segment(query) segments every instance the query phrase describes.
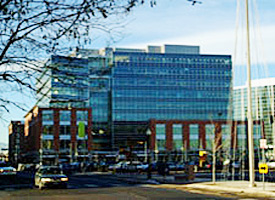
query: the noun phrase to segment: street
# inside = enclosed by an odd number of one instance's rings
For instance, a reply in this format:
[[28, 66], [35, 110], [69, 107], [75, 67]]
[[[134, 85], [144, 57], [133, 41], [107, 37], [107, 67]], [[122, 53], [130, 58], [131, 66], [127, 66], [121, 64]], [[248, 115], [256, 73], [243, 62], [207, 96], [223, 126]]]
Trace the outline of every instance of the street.
[[[60, 200], [67, 199], [109, 199], [153, 199], [151, 200], [158, 199], [232, 199], [234, 198], [216, 197], [212, 195], [198, 194], [178, 190], [174, 189], [158, 188], [153, 188], [149, 186], [145, 185], [141, 185], [128, 183], [118, 179], [114, 176], [110, 174], [93, 174], [89, 175], [75, 175], [70, 177], [69, 182], [68, 189], [48, 189], [40, 190], [37, 188], [18, 188], [8, 187], [0, 191], [0, 200], [15, 199], [22, 200], [33, 199], [37, 199], [41, 200], [48, 199], [56, 199]], [[1, 184], [3, 185], [3, 181]]]

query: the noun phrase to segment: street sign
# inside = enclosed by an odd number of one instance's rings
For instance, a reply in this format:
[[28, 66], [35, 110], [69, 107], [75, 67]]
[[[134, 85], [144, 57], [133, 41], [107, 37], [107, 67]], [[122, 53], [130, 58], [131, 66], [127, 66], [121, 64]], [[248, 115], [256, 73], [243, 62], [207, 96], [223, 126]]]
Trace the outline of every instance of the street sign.
[[260, 139], [260, 149], [267, 149], [268, 145], [267, 147], [267, 140], [265, 139]]
[[259, 163], [259, 173], [263, 174], [267, 174], [268, 172], [268, 167], [266, 163]]

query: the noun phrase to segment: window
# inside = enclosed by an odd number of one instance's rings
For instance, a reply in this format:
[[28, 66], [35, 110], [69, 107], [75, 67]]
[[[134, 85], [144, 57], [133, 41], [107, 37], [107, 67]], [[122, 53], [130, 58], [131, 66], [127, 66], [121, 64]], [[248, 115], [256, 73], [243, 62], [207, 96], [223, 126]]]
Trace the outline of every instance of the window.
[[53, 135], [53, 126], [51, 125], [44, 125], [42, 130], [42, 134], [45, 135]]
[[176, 150], [181, 150], [183, 146], [182, 128], [182, 125], [180, 124], [173, 124], [173, 148]]
[[53, 121], [53, 110], [43, 110], [42, 113], [42, 120], [45, 121]]
[[161, 150], [165, 150], [166, 148], [166, 128], [165, 124], [157, 124], [156, 127], [156, 141], [157, 139], [156, 146], [157, 146], [156, 149]]
[[87, 141], [88, 140], [77, 140], [77, 149], [79, 150], [83, 150], [87, 149], [88, 146]]
[[70, 126], [66, 125], [60, 125], [59, 128], [59, 132], [60, 130], [59, 134], [62, 135], [71, 135], [70, 130]]
[[192, 124], [189, 126], [190, 136], [190, 148], [193, 149], [198, 149], [199, 147], [199, 125], [197, 124]]
[[253, 129], [254, 137], [254, 144], [255, 148], [257, 146], [259, 146], [259, 142], [261, 138], [261, 125], [254, 125], [254, 131]]
[[44, 150], [45, 148], [46, 150], [49, 149], [53, 149], [53, 140], [43, 140], [42, 145]]
[[61, 110], [60, 113], [60, 121], [70, 121], [71, 119], [71, 111], [65, 111]]
[[229, 125], [222, 125], [222, 147], [225, 149], [229, 149], [231, 144], [231, 126]]
[[88, 121], [88, 111], [77, 111], [76, 115], [77, 113], [77, 121]]
[[243, 149], [243, 150], [247, 148], [246, 135], [246, 126], [244, 125], [238, 125], [237, 128], [237, 141], [238, 145], [237, 143], [238, 148]]
[[60, 149], [63, 150], [69, 150], [70, 148], [70, 144], [71, 144], [70, 140], [60, 140]]

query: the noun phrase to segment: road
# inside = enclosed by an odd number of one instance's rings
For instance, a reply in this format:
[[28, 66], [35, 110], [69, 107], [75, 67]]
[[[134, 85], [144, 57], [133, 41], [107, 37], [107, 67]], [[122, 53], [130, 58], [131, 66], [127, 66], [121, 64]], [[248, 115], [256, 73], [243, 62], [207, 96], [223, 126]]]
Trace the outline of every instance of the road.
[[91, 199], [110, 200], [119, 200], [123, 199], [132, 200], [143, 200], [148, 199], [153, 200], [158, 199], [163, 200], [170, 199], [174, 200], [181, 199], [223, 199], [235, 199], [233, 198], [218, 197], [212, 195], [198, 194], [177, 190], [176, 189], [154, 188], [148, 186], [126, 183], [122, 180], [120, 180], [115, 177], [111, 175], [94, 174], [92, 175], [85, 175], [71, 176], [69, 182], [68, 189], [50, 189], [40, 190], [37, 188], [27, 188], [23, 189], [13, 188], [8, 188], [0, 191], [0, 199], [7, 200], [52, 200], [56, 199], [61, 200], [70, 200], [74, 199], [81, 200]]

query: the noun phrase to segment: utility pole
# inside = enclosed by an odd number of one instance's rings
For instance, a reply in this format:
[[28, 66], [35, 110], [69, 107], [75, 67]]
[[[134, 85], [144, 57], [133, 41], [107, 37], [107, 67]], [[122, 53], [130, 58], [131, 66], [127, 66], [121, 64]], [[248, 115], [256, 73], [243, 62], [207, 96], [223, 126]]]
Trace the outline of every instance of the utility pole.
[[255, 183], [254, 164], [254, 154], [253, 135], [253, 129], [252, 110], [251, 90], [251, 77], [250, 50], [250, 44], [249, 25], [249, 13], [248, 0], [245, 1], [246, 16], [246, 20], [247, 40], [247, 103], [248, 103], [247, 107], [248, 129], [248, 142], [249, 162], [249, 186], [251, 187], [255, 187]]

